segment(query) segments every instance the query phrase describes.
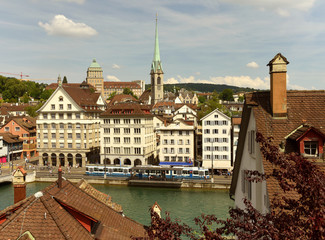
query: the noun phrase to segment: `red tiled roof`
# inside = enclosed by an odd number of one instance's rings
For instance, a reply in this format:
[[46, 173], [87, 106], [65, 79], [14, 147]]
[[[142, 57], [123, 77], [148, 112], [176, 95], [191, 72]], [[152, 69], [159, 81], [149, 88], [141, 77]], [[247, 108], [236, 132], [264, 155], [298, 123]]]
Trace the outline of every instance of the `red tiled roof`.
[[241, 123], [242, 118], [240, 117], [241, 118], [237, 117], [233, 117], [232, 120], [232, 124], [235, 125], [240, 125]]
[[19, 135], [14, 135], [8, 132], [4, 132], [6, 133], [0, 133], [0, 136], [2, 136], [4, 141], [8, 143], [17, 143], [22, 142], [24, 141], [19, 139]]
[[[130, 239], [131, 236], [138, 237], [147, 237], [146, 231], [143, 225], [136, 222], [122, 215], [77, 186], [67, 180], [62, 180], [62, 188], [58, 188], [57, 182], [42, 190], [42, 194], [38, 193], [11, 206], [0, 212], [0, 219], [4, 217], [7, 219], [0, 225], [0, 235], [2, 239], [16, 239], [27, 230], [37, 239], [75, 239], [79, 240], [90, 239]], [[87, 220], [94, 223], [90, 232], [78, 221], [76, 216], [80, 216], [84, 219], [89, 219]]]

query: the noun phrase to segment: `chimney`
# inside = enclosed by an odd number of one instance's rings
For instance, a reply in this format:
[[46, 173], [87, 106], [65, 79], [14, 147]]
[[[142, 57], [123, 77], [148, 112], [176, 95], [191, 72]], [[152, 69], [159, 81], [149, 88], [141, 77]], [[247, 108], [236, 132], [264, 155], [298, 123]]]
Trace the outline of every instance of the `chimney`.
[[287, 64], [290, 64], [285, 57], [279, 52], [268, 64], [269, 68], [270, 78], [270, 99], [272, 111], [272, 114], [274, 118], [278, 117], [282, 118], [287, 117], [287, 95], [286, 82]]
[[25, 177], [27, 174], [23, 167], [20, 166], [14, 171], [13, 176], [14, 194], [14, 203], [16, 203], [26, 198], [26, 190]]
[[58, 171], [58, 188], [60, 188], [61, 190], [62, 186], [62, 169], [60, 164]]

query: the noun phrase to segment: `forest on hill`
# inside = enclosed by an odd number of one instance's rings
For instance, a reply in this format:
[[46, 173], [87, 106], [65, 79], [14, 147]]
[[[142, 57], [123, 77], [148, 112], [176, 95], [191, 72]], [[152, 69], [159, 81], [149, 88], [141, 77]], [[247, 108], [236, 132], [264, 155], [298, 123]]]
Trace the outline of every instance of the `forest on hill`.
[[[233, 90], [233, 93], [244, 92], [249, 92], [254, 91], [257, 89], [249, 88], [245, 88], [233, 86], [222, 84], [214, 84], [194, 83], [180, 83], [178, 84], [164, 84], [164, 91], [173, 92], [174, 87], [177, 91], [178, 90], [183, 88], [189, 91], [202, 92], [213, 92], [215, 91], [219, 93], [225, 90], [225, 89], [229, 89]], [[146, 84], [146, 89], [150, 88], [151, 86], [150, 84]]]

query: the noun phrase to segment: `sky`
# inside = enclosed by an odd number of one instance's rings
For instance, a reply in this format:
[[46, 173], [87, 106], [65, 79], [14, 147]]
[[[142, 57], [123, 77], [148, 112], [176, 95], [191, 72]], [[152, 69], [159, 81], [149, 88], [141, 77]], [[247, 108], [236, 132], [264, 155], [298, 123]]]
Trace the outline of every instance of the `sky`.
[[158, 13], [158, 28], [161, 60], [164, 72], [164, 83], [206, 83], [223, 84], [260, 89], [269, 89], [269, 74], [267, 64], [277, 53], [281, 53], [290, 62], [287, 68], [287, 89], [324, 89], [325, 79], [325, 1], [317, 0], [154, 0], [0, 0], [0, 75], [11, 76], [20, 78], [19, 74], [28, 75], [23, 78], [46, 83], [55, 82], [58, 76], [66, 76], [69, 82], [81, 82], [85, 80], [87, 70], [94, 57], [103, 69], [103, 74], [106, 81], [129, 81], [142, 79], [148, 84], [150, 79], [150, 67], [153, 59], [156, 15]]

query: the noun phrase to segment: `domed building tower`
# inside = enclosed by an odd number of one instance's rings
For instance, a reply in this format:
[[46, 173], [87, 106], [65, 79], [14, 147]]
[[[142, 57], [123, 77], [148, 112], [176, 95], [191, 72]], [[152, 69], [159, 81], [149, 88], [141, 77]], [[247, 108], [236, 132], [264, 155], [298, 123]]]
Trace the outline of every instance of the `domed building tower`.
[[160, 59], [159, 43], [158, 38], [158, 37], [157, 16], [156, 19], [156, 23], [155, 38], [155, 42], [154, 57], [151, 66], [151, 73], [150, 71], [151, 79], [151, 104], [154, 104], [160, 101], [163, 101], [163, 72], [162, 65]]
[[103, 86], [104, 80], [103, 75], [103, 71], [101, 67], [96, 61], [96, 59], [93, 59], [93, 61], [89, 67], [87, 71], [87, 77], [86, 79], [87, 83], [95, 87], [97, 92], [102, 92], [103, 90]]

